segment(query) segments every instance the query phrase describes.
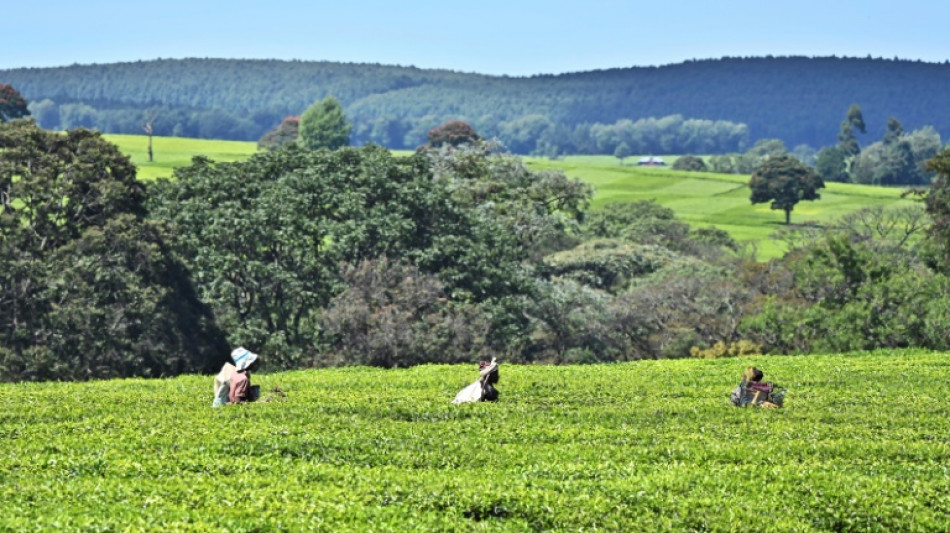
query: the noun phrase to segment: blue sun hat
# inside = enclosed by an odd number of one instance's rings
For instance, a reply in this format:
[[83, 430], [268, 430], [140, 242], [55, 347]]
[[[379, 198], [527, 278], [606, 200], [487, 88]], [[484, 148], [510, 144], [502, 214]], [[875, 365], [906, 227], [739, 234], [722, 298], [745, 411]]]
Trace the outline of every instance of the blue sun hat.
[[231, 352], [231, 356], [234, 361], [235, 365], [237, 371], [241, 371], [246, 369], [258, 359], [258, 355], [250, 351], [243, 347], [239, 347]]

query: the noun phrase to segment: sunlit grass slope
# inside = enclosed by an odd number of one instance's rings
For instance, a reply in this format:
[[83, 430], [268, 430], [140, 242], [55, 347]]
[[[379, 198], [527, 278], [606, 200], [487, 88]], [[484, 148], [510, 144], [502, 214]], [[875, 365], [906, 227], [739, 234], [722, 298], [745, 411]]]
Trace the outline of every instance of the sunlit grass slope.
[[173, 168], [189, 165], [193, 156], [204, 155], [216, 161], [236, 161], [248, 158], [257, 151], [257, 142], [227, 141], [170, 137], [153, 137], [153, 162], [149, 162], [147, 153], [148, 141], [147, 136], [133, 135], [107, 134], [103, 137], [117, 145], [123, 153], [129, 155], [138, 169], [138, 178], [148, 181], [160, 177], [171, 177]]
[[[886, 351], [867, 354], [701, 360], [671, 360], [585, 366], [501, 366], [498, 404], [449, 405], [456, 392], [477, 377], [476, 367], [437, 365], [395, 370], [348, 368], [254, 375], [265, 390], [279, 384], [287, 393], [286, 401], [211, 408], [211, 376], [186, 376], [172, 379], [0, 385], [0, 530], [7, 531], [740, 531], [946, 531], [950, 525], [950, 406], [945, 391], [950, 362], [946, 354], [915, 351]], [[726, 400], [744, 367], [753, 363], [789, 389], [785, 410], [734, 409]]]
[[[784, 212], [771, 210], [768, 204], [751, 204], [748, 183], [750, 176], [676, 171], [668, 168], [621, 166], [615, 157], [612, 162], [604, 156], [598, 157], [570, 157], [555, 161], [532, 158], [527, 161], [533, 169], [562, 169], [568, 176], [581, 179], [596, 187], [593, 209], [609, 203], [643, 200], [653, 200], [674, 210], [678, 218], [696, 226], [715, 226], [727, 231], [737, 240], [755, 244], [760, 260], [778, 256], [785, 252], [782, 243], [772, 240], [771, 235], [784, 225]], [[821, 199], [813, 202], [805, 201], [798, 203], [792, 213], [792, 224], [812, 223], [827, 224], [847, 213], [867, 206], [880, 205], [892, 205], [913, 202], [900, 198], [902, 190], [850, 184], [829, 183], [820, 191]]]

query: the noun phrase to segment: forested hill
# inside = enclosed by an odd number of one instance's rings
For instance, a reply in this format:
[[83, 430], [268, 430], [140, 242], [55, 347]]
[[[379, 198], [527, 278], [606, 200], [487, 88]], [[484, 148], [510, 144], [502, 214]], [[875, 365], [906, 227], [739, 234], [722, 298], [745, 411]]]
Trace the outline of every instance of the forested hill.
[[[143, 116], [154, 115], [156, 134], [255, 140], [287, 116], [301, 114], [312, 102], [331, 94], [341, 101], [354, 127], [354, 144], [373, 142], [394, 148], [412, 148], [424, 142], [426, 131], [450, 119], [466, 120], [486, 137], [498, 137], [516, 152], [598, 152], [597, 125], [611, 125], [620, 120], [661, 119], [705, 131], [724, 131], [715, 143], [696, 147], [696, 151], [730, 151], [761, 138], [780, 138], [790, 147], [803, 143], [818, 147], [832, 144], [849, 105], [859, 104], [868, 124], [868, 143], [882, 137], [888, 117], [897, 117], [908, 131], [932, 124], [945, 139], [950, 131], [950, 64], [900, 60], [844, 58], [766, 57], [692, 61], [660, 67], [640, 67], [526, 77], [495, 76], [374, 64], [264, 60], [166, 59], [128, 63], [0, 70], [0, 83], [11, 83], [30, 103], [34, 117], [45, 128], [69, 128], [82, 125], [117, 133], [140, 133]], [[656, 131], [665, 131], [662, 120], [650, 122]], [[660, 153], [668, 146], [659, 142], [649, 148]]]

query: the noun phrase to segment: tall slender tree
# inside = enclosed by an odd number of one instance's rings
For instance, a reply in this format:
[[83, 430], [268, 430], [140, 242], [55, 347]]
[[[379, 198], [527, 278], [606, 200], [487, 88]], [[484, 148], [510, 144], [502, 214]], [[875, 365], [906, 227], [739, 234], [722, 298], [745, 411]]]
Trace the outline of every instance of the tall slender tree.
[[866, 127], [861, 108], [856, 104], [852, 104], [849, 108], [846, 115], [846, 121], [854, 128], [862, 134], [866, 134]]
[[866, 126], [861, 109], [857, 104], [852, 104], [847, 111], [845, 120], [842, 124], [837, 138], [838, 142], [837, 147], [840, 151], [843, 157], [844, 173], [849, 177], [849, 181], [853, 181], [853, 173], [854, 159], [860, 154], [861, 150], [860, 145], [854, 133], [856, 131], [863, 134], [866, 134]]
[[893, 117], [888, 119], [887, 126], [887, 130], [883, 139], [884, 145], [889, 146], [898, 142], [904, 134], [903, 126], [897, 118]]

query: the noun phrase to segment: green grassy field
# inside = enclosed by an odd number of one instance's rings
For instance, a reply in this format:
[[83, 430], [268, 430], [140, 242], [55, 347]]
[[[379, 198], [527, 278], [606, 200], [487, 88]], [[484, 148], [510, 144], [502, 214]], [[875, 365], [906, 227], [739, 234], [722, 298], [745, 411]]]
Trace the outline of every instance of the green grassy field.
[[204, 155], [216, 161], [236, 161], [245, 159], [257, 152], [257, 142], [208, 140], [172, 137], [153, 137], [153, 161], [149, 163], [147, 153], [148, 137], [138, 135], [104, 134], [104, 138], [118, 146], [123, 153], [129, 155], [138, 169], [138, 178], [148, 181], [160, 177], [171, 177], [173, 168], [190, 165], [193, 155]]
[[[526, 161], [532, 169], [562, 169], [568, 176], [582, 179], [596, 188], [593, 209], [608, 203], [642, 200], [653, 200], [674, 210], [678, 218], [694, 226], [715, 226], [727, 231], [737, 240], [754, 245], [761, 260], [780, 256], [786, 251], [782, 243], [771, 238], [773, 233], [784, 226], [784, 212], [771, 210], [768, 204], [751, 204], [749, 200], [748, 176], [677, 171], [668, 168], [621, 166], [614, 157], [612, 162], [607, 156], [577, 156], [555, 161], [531, 158]], [[820, 191], [821, 199], [813, 202], [800, 202], [792, 213], [792, 224], [813, 223], [826, 224], [849, 212], [868, 206], [910, 204], [912, 200], [902, 199], [900, 189], [836, 183], [829, 183]]]
[[[211, 408], [211, 376], [185, 376], [172, 379], [0, 385], [0, 530], [5, 531], [642, 531], [949, 531], [950, 520], [950, 407], [945, 390], [950, 361], [945, 353], [890, 351], [863, 354], [699, 360], [671, 360], [585, 366], [501, 366], [498, 404], [449, 405], [455, 393], [478, 375], [474, 366], [435, 365], [395, 370], [347, 368], [254, 375], [265, 390], [279, 384], [287, 393], [285, 401]], [[790, 390], [784, 410], [736, 409], [726, 400], [744, 366], [755, 364]]]
[[[771, 210], [768, 204], [751, 205], [749, 201], [748, 176], [685, 172], [664, 168], [634, 166], [639, 156], [628, 157], [624, 166], [613, 156], [570, 156], [556, 161], [537, 158], [526, 158], [528, 165], [534, 169], [562, 169], [569, 176], [581, 179], [593, 185], [597, 189], [593, 204], [594, 209], [607, 203], [640, 200], [655, 200], [662, 205], [672, 208], [680, 219], [694, 226], [715, 226], [728, 231], [736, 240], [753, 245], [759, 258], [766, 259], [781, 256], [785, 251], [783, 244], [770, 236], [784, 225], [784, 212]], [[147, 137], [135, 135], [105, 135], [107, 139], [117, 144], [123, 153], [129, 154], [139, 170], [139, 176], [143, 181], [171, 175], [173, 168], [189, 164], [194, 155], [205, 155], [217, 161], [232, 161], [245, 159], [256, 152], [256, 143], [158, 137], [153, 138], [154, 163], [147, 162]], [[899, 198], [902, 190], [849, 184], [829, 183], [821, 193], [822, 199], [815, 202], [800, 202], [792, 213], [792, 224], [811, 223], [824, 224], [832, 221], [844, 214], [866, 206], [902, 204], [912, 201]], [[676, 156], [663, 156], [668, 163], [675, 161]]]

